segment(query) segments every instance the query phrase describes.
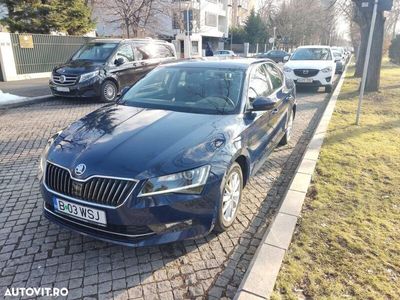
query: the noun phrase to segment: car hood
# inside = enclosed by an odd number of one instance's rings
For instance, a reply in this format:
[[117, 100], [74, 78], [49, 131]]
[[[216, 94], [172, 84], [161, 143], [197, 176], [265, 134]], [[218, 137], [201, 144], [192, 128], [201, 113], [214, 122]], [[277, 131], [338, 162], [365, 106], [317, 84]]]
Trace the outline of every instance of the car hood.
[[[110, 105], [102, 108], [73, 123], [58, 136], [50, 149], [48, 156], [49, 161], [69, 169], [74, 177], [82, 179], [95, 175], [104, 175], [140, 179], [154, 177], [190, 169], [209, 163], [217, 151], [223, 146], [233, 133], [233, 123], [236, 115], [209, 115], [140, 108], [120, 105]], [[76, 176], [73, 171], [76, 166], [82, 163], [86, 165], [85, 175]]]
[[284, 65], [292, 69], [317, 69], [321, 70], [325, 68], [333, 65], [334, 63], [333, 61], [315, 60], [290, 60]]
[[55, 68], [54, 67], [54, 71], [60, 74], [69, 75], [69, 74], [74, 75], [78, 75], [94, 71], [99, 69], [99, 67], [103, 65], [102, 63], [88, 60], [74, 60], [60, 65]]

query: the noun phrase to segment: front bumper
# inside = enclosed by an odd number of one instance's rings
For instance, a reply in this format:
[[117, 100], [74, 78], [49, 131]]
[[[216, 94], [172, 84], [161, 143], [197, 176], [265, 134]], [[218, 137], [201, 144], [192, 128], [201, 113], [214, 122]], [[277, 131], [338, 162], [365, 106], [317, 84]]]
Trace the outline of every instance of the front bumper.
[[[316, 87], [327, 86], [332, 85], [332, 81], [333, 71], [325, 73], [320, 71], [317, 75], [308, 77], [301, 77], [294, 74], [293, 70], [290, 72], [285, 72], [285, 74], [288, 78], [293, 80], [297, 86], [309, 86]], [[307, 80], [307, 82], [302, 82], [303, 79]]]
[[[84, 98], [99, 97], [101, 94], [101, 81], [99, 77], [95, 77], [87, 81], [80, 83], [79, 82], [73, 85], [59, 85], [55, 83], [50, 80], [49, 83], [49, 87], [51, 91], [54, 96], [71, 97], [80, 97]], [[68, 89], [68, 91], [64, 91], [64, 89]]]
[[[51, 190], [41, 182], [41, 190], [44, 200], [44, 216], [54, 223], [84, 235], [109, 242], [132, 247], [155, 245], [204, 236], [213, 229], [217, 212], [217, 204], [221, 194], [220, 191], [221, 179], [211, 175], [201, 195], [172, 193], [140, 198], [136, 197], [142, 187], [140, 183], [136, 185], [130, 197], [120, 207], [105, 207], [75, 199], [63, 196]], [[107, 225], [103, 226], [79, 220], [54, 210], [54, 197], [80, 205], [102, 210], [106, 213]]]

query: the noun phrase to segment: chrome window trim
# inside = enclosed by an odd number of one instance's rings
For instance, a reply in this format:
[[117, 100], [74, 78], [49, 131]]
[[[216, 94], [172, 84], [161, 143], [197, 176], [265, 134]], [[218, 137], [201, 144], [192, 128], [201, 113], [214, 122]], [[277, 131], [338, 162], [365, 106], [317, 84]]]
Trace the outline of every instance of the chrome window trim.
[[122, 236], [131, 237], [142, 237], [151, 235], [155, 235], [155, 233], [154, 232], [138, 235], [134, 235], [124, 234], [106, 230], [95, 228], [86, 224], [83, 224], [64, 217], [51, 211], [45, 207], [45, 202], [44, 204], [44, 210], [58, 218], [60, 218], [66, 221], [71, 222], [77, 225], [86, 227], [90, 229], [104, 232], [109, 234], [113, 234]]
[[[101, 175], [93, 175], [85, 179], [78, 179], [74, 177], [69, 169], [58, 164], [52, 162], [46, 159], [46, 165], [44, 170], [43, 179], [43, 184], [46, 190], [58, 196], [87, 205], [91, 205], [97, 207], [116, 209], [120, 207], [125, 204], [125, 203], [132, 194], [140, 181], [133, 179], [129, 178], [117, 177]], [[96, 202], [90, 202], [83, 200], [79, 199], [59, 193], [51, 189], [47, 186], [46, 181], [47, 165], [48, 163], [52, 164], [58, 167], [68, 171], [70, 178], [79, 182], [85, 182], [93, 178], [102, 178], [122, 180], [131, 181], [136, 183], [132, 188], [130, 192], [121, 204], [117, 206], [113, 206], [95, 203]]]

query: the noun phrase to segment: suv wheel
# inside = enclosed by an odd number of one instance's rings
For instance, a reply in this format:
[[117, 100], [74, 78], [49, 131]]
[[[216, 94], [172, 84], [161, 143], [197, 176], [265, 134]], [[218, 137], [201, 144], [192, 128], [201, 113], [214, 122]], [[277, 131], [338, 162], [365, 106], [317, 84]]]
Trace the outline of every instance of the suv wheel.
[[215, 229], [218, 232], [222, 232], [228, 229], [232, 224], [235, 220], [239, 207], [243, 186], [243, 177], [241, 168], [239, 164], [234, 162], [227, 173], [218, 211], [218, 217], [216, 222]]
[[111, 80], [107, 80], [102, 84], [101, 91], [101, 101], [104, 102], [110, 102], [114, 101], [118, 93], [118, 89], [116, 84], [112, 81]]
[[325, 92], [327, 93], [331, 93], [332, 91], [332, 85], [328, 85], [326, 86], [325, 87]]

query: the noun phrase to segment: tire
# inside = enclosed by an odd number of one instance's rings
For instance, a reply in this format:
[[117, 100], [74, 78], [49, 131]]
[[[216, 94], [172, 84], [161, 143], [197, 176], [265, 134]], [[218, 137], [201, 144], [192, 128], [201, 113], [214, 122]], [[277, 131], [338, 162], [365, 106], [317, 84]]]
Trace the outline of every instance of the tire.
[[331, 93], [332, 91], [332, 85], [328, 85], [326, 86], [325, 87], [325, 92], [327, 93]]
[[100, 98], [101, 102], [106, 102], [104, 103], [112, 102], [116, 99], [118, 92], [118, 88], [116, 84], [112, 81], [111, 80], [107, 80], [102, 84], [101, 89], [101, 94]]
[[291, 135], [293, 126], [294, 116], [294, 112], [292, 111], [290, 118], [287, 125], [285, 134], [279, 143], [280, 146], [283, 146], [288, 144], [291, 138]]
[[[225, 177], [224, 184], [220, 201], [218, 209], [218, 215], [215, 226], [214, 230], [217, 232], [221, 232], [225, 231], [232, 225], [236, 218], [239, 209], [243, 186], [243, 176], [241, 168], [239, 164], [235, 162], [231, 166]], [[234, 189], [233, 193], [228, 191], [233, 189]]]

